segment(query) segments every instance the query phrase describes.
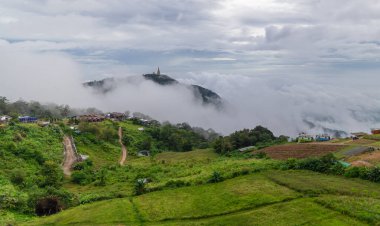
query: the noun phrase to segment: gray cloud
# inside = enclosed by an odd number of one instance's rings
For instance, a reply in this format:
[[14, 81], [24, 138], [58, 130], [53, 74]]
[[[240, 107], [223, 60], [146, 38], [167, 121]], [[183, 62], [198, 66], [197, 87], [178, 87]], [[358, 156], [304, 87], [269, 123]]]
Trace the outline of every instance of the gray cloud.
[[[190, 102], [184, 90], [164, 90], [145, 83], [136, 88], [124, 87], [137, 93], [142, 99], [135, 100], [132, 93], [119, 90], [117, 96], [125, 96], [125, 107], [135, 108], [163, 119], [167, 116], [175, 120], [208, 126], [227, 132], [244, 127], [251, 127], [259, 123], [275, 128], [279, 132], [294, 133], [303, 129], [319, 130], [323, 127], [346, 130], [364, 130], [378, 123], [379, 91], [374, 84], [378, 84], [380, 45], [380, 3], [375, 0], [333, 0], [329, 1], [307, 0], [257, 0], [253, 1], [239, 0], [186, 1], [166, 0], [162, 1], [114, 0], [105, 1], [97, 0], [37, 0], [33, 1], [5, 0], [0, 3], [0, 46], [1, 53], [0, 76], [7, 82], [0, 85], [3, 95], [39, 99], [46, 101], [71, 102], [71, 94], [66, 98], [67, 93], [50, 87], [72, 87], [84, 80], [113, 76], [119, 77], [149, 72], [158, 64], [169, 74], [186, 82], [200, 84], [215, 90], [229, 101], [231, 110], [224, 115], [190, 105], [194, 110], [184, 108], [191, 114], [170, 114], [149, 101], [158, 93], [165, 97], [177, 92], [181, 93], [179, 99], [170, 99], [173, 103]], [[111, 100], [97, 101], [83, 93], [81, 97], [90, 99], [76, 103], [92, 104], [105, 109], [124, 107]], [[14, 92], [18, 87], [12, 83], [29, 80], [32, 88]], [[38, 82], [33, 81], [33, 76], [52, 85], [40, 90]], [[305, 120], [314, 122], [315, 127], [309, 129]], [[146, 89], [154, 90], [153, 94], [143, 95]]]

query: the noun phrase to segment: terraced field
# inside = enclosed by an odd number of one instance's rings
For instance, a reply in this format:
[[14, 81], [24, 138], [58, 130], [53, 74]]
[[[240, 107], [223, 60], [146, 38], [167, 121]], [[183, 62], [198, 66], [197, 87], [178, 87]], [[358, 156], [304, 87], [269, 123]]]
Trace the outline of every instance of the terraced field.
[[273, 146], [259, 150], [266, 153], [270, 157], [274, 159], [281, 159], [296, 158], [319, 157], [325, 155], [329, 153], [333, 153], [342, 150], [348, 146], [337, 144], [316, 144], [290, 144]]
[[378, 225], [380, 221], [380, 185], [360, 180], [353, 180], [335, 176], [331, 176], [305, 171], [269, 171], [261, 173], [239, 177], [219, 183], [165, 190], [132, 197], [98, 202], [73, 208], [52, 216], [38, 219], [20, 225]]

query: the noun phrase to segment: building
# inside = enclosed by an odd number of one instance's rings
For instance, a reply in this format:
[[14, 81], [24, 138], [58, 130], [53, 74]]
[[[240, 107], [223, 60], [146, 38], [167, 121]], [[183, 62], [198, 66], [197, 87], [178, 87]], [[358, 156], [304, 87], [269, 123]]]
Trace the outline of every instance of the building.
[[248, 146], [250, 147], [246, 147], [238, 149], [240, 153], [241, 152], [253, 151], [257, 150], [257, 147], [253, 146]]
[[159, 66], [156, 72], [153, 72], [154, 75], [160, 75], [160, 69]]
[[152, 154], [149, 153], [151, 152], [147, 150], [141, 150], [143, 151], [139, 151], [137, 155], [139, 156], [137, 157], [148, 157]]
[[19, 119], [19, 122], [24, 123], [36, 123], [38, 119], [39, 118], [28, 116], [21, 116], [17, 119]]
[[380, 129], [376, 128], [377, 129], [372, 129], [371, 132], [373, 135], [379, 135], [380, 133]]
[[4, 115], [2, 116], [0, 116], [0, 124], [7, 123], [12, 119], [10, 116]]
[[316, 136], [315, 140], [321, 142], [329, 141], [331, 140], [331, 136], [330, 136], [327, 134], [324, 134], [320, 135], [316, 135]]
[[312, 142], [314, 140], [313, 137], [305, 133], [300, 133], [298, 137], [297, 138], [297, 142], [299, 143], [303, 143]]
[[117, 120], [122, 121], [126, 119], [126, 117], [127, 119], [126, 114], [122, 113], [114, 112], [112, 113], [110, 113], [106, 115], [106, 118]]
[[351, 138], [356, 137], [357, 138], [361, 138], [369, 134], [362, 132], [354, 132], [356, 133], [351, 133], [352, 137], [351, 135]]
[[83, 115], [79, 116], [72, 117], [76, 119], [74, 120], [78, 120], [82, 122], [100, 122], [105, 120], [106, 118], [105, 116], [101, 115]]

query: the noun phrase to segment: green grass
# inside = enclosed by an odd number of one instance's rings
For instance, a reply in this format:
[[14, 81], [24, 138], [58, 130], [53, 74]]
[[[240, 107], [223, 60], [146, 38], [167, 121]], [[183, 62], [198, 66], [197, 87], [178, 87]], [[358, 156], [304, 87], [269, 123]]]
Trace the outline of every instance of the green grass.
[[[49, 217], [35, 219], [27, 224], [23, 223], [19, 225], [359, 225], [376, 224], [379, 220], [380, 202], [376, 197], [376, 193], [365, 193], [369, 195], [371, 194], [375, 197], [356, 197], [357, 193], [347, 192], [346, 186], [352, 186], [359, 189], [358, 183], [362, 182], [362, 188], [378, 189], [380, 185], [366, 182], [334, 177], [305, 171], [293, 172], [272, 171], [268, 173], [261, 173], [234, 178], [220, 183], [166, 190], [154, 192], [131, 198], [116, 199], [89, 204], [70, 209]], [[315, 197], [304, 196], [311, 189], [315, 189], [315, 194], [324, 193], [329, 190], [334, 194], [343, 194], [348, 193], [355, 196], [344, 196], [322, 195]], [[287, 186], [282, 186], [268, 178], [268, 174], [277, 176], [287, 181]], [[287, 187], [293, 186], [299, 188], [297, 192]]]
[[310, 195], [327, 194], [350, 195], [368, 197], [380, 198], [380, 184], [373, 183], [371, 182], [358, 179], [349, 179], [339, 176], [328, 175], [307, 171], [270, 171], [264, 173], [267, 177], [276, 182], [290, 188]]
[[172, 190], [168, 190], [151, 193], [134, 198], [134, 201], [144, 219], [150, 221], [154, 221], [170, 219], [188, 218], [192, 218], [224, 214], [248, 208], [252, 208], [270, 203], [280, 202], [285, 200], [292, 199], [299, 197], [298, 193], [276, 184], [266, 179], [260, 175], [251, 175], [242, 177], [215, 184], [209, 184], [196, 187], [189, 187]]
[[329, 210], [318, 205], [307, 199], [301, 199], [272, 205], [256, 209], [223, 216], [204, 219], [185, 221], [176, 221], [153, 223], [148, 225], [182, 225], [186, 226], [199, 225], [227, 225], [231, 226], [236, 225], [272, 225], [278, 226], [301, 225], [312, 225], [335, 226], [367, 225], [359, 221], [335, 212]]
[[26, 225], [99, 225], [97, 224], [125, 225], [138, 224], [138, 218], [131, 202], [127, 199], [116, 199], [111, 201], [101, 201], [96, 203], [80, 206], [76, 208], [71, 209], [49, 217], [38, 218], [32, 221], [25, 224]]
[[378, 142], [372, 143], [371, 146], [375, 147], [380, 148], [380, 141]]
[[372, 198], [364, 197], [337, 196], [323, 196], [316, 199], [316, 202], [326, 207], [347, 215], [351, 216], [360, 220], [365, 221], [371, 224], [376, 225], [380, 225], [380, 200]]
[[121, 196], [124, 197], [132, 194], [133, 187], [137, 178], [148, 178], [153, 181], [147, 185], [147, 188], [153, 190], [161, 189], [167, 187], [167, 183], [181, 183], [187, 185], [197, 185], [206, 183], [215, 171], [219, 172], [224, 178], [230, 178], [235, 177], [241, 174], [246, 174], [272, 168], [276, 161], [272, 160], [265, 160], [218, 157], [210, 150], [199, 150], [183, 153], [173, 153], [175, 152], [162, 153], [152, 158], [143, 157], [139, 158], [131, 156], [126, 166], [122, 167], [116, 165], [113, 170], [108, 171], [106, 186], [96, 186], [92, 184], [84, 186], [81, 186], [70, 183], [64, 185], [67, 189], [81, 197], [88, 196], [95, 193], [104, 196], [104, 198], [109, 198]]
[[196, 150], [188, 152], [166, 152], [160, 153], [155, 156], [155, 160], [161, 162], [163, 161], [167, 163], [188, 162], [205, 162], [213, 160], [220, 156], [218, 156], [212, 149], [199, 149], [201, 150]]
[[376, 141], [380, 141], [380, 134], [375, 134], [377, 135], [368, 135], [364, 136], [364, 139], [367, 139]]
[[32, 218], [28, 215], [26, 215], [14, 212], [8, 211], [6, 211], [0, 210], [0, 225], [15, 225], [18, 221], [18, 223], [23, 222], [25, 222], [31, 219]]

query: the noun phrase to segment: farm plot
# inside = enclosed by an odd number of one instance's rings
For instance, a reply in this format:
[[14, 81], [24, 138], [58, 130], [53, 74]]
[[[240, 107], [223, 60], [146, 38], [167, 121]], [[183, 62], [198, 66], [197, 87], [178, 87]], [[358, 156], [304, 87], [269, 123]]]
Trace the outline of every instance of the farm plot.
[[331, 153], [339, 151], [347, 147], [347, 146], [343, 145], [325, 144], [294, 144], [290, 145], [284, 145], [272, 146], [259, 151], [266, 153], [270, 157], [274, 159], [282, 159], [280, 160], [291, 158], [300, 158], [315, 157], [319, 157]]

